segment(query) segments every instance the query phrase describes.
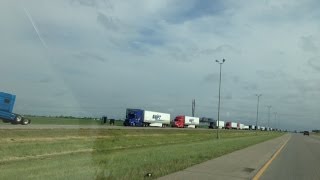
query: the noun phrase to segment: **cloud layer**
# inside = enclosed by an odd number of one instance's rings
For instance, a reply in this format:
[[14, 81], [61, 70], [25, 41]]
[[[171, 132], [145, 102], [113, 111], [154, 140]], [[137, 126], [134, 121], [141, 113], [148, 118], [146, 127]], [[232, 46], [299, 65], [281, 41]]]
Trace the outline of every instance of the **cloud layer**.
[[201, 1], [191, 0], [134, 0], [126, 1], [104, 0], [67, 0], [45, 1], [34, 0], [27, 2], [15, 0], [1, 2], [0, 10], [4, 14], [0, 17], [1, 53], [0, 80], [1, 90], [18, 94], [16, 112], [31, 114], [37, 114], [89, 116], [99, 116], [105, 114], [115, 118], [123, 118], [127, 107], [141, 108], [163, 112], [169, 112], [173, 115], [184, 114], [191, 115], [191, 101], [194, 97], [197, 101], [196, 116], [217, 117], [219, 66], [214, 60], [227, 59], [222, 68], [222, 97], [221, 118], [226, 121], [240, 121], [247, 124], [255, 124], [256, 93], [262, 93], [260, 108], [260, 122], [265, 125], [267, 120], [267, 105], [272, 105], [272, 112], [278, 112], [277, 122], [271, 119], [273, 126], [279, 125], [283, 128], [293, 129], [320, 128], [316, 123], [319, 117], [320, 77], [319, 51], [320, 43], [319, 3], [315, 0], [298, 1], [278, 0], [257, 1], [205, 0]]

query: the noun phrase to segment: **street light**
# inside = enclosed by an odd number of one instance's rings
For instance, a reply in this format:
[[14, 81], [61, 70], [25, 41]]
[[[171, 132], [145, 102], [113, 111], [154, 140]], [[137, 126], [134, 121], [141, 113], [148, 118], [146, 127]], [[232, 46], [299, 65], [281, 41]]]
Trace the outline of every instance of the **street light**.
[[277, 127], [278, 131], [280, 130], [279, 125], [279, 121], [277, 122], [276, 120], [277, 112], [274, 112], [274, 120], [276, 125], [277, 123]]
[[218, 109], [218, 120], [217, 135], [217, 139], [219, 139], [219, 129], [220, 115], [220, 101], [221, 87], [221, 73], [222, 65], [225, 61], [225, 59], [223, 59], [221, 63], [219, 60], [216, 60], [217, 64], [218, 62], [220, 66], [220, 73], [219, 88], [219, 94]]
[[268, 107], [267, 105], [268, 111], [268, 131], [270, 128], [270, 110], [272, 106], [270, 104]]
[[256, 131], [258, 127], [258, 125], [257, 127], [258, 123], [258, 119], [259, 107], [259, 100], [262, 95], [263, 94], [256, 94], [257, 98], [258, 98], [257, 105], [257, 110], [256, 123]]

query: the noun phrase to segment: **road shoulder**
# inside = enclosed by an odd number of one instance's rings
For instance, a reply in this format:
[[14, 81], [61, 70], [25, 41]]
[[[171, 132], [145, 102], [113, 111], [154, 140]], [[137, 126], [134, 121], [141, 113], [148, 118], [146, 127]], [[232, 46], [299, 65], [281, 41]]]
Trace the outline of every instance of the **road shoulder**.
[[263, 166], [285, 142], [289, 140], [291, 136], [290, 134], [286, 134], [282, 136], [262, 143], [260, 143], [234, 152], [200, 164], [193, 166], [181, 171], [159, 178], [160, 180], [173, 179], [237, 179], [251, 179]]

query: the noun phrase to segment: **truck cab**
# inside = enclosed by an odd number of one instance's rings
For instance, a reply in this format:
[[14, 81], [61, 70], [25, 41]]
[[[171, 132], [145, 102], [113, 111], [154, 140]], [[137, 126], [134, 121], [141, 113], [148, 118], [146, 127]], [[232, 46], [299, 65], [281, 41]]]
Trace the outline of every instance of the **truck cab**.
[[15, 102], [16, 96], [12, 94], [1, 92], [0, 93], [0, 119], [2, 119], [2, 121], [6, 123], [19, 124], [26, 125], [31, 123], [32, 122], [28, 119], [18, 114], [13, 113], [13, 110]]
[[139, 109], [127, 109], [126, 112], [126, 118], [124, 124], [124, 126], [140, 126], [140, 127], [144, 125], [143, 119], [144, 113], [144, 111]]
[[178, 116], [174, 119], [173, 123], [173, 127], [182, 128], [186, 127], [185, 126], [185, 116]]

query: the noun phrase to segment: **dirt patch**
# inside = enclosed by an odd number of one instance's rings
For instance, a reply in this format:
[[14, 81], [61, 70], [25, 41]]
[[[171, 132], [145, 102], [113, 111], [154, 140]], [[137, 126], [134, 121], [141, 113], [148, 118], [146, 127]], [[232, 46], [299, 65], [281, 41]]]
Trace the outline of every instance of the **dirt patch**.
[[94, 149], [80, 149], [82, 150], [68, 151], [60, 152], [47, 154], [35, 155], [31, 156], [15, 157], [11, 157], [4, 159], [0, 161], [0, 164], [3, 164], [7, 162], [16, 161], [27, 160], [34, 159], [49, 158], [54, 156], [65, 155], [76, 153], [85, 153], [94, 151]]
[[105, 139], [112, 138], [112, 136], [66, 136], [64, 137], [37, 137], [27, 138], [29, 137], [23, 138], [6, 138], [0, 139], [0, 142], [32, 142], [39, 141], [46, 142], [50, 142], [62, 140], [76, 140], [83, 139], [81, 140], [92, 139], [104, 138]]
[[[50, 142], [66, 140], [80, 140], [99, 139], [110, 139], [116, 137], [156, 137], [167, 136], [167, 134], [135, 134], [133, 135], [127, 134], [123, 135], [118, 135], [120, 136], [114, 135], [109, 135], [91, 136], [73, 136], [55, 137], [28, 137], [8, 138], [4, 138], [0, 139], [0, 143], [4, 142], [8, 143], [13, 142], [40, 142], [38, 141], [45, 142]], [[180, 136], [185, 136], [188, 134], [171, 134], [169, 135]]]

